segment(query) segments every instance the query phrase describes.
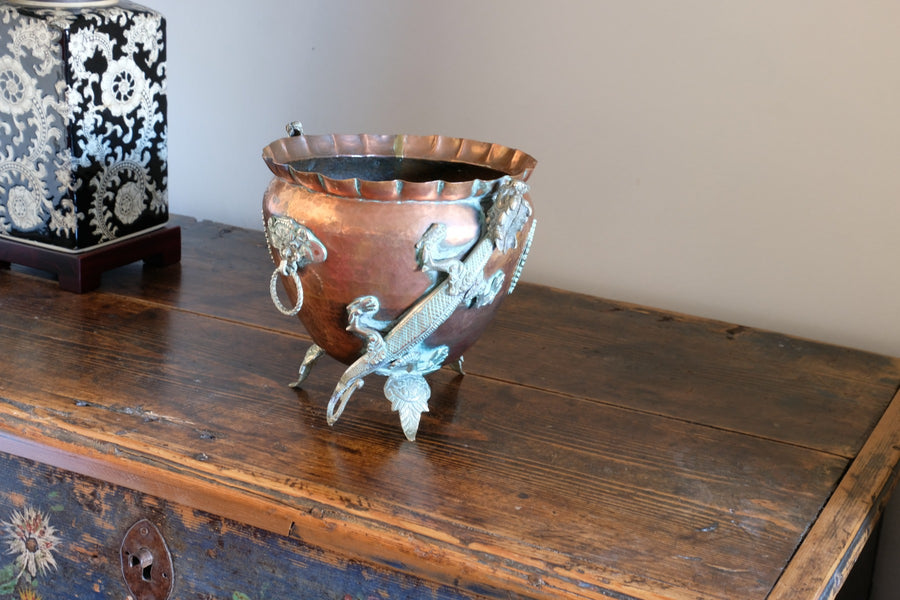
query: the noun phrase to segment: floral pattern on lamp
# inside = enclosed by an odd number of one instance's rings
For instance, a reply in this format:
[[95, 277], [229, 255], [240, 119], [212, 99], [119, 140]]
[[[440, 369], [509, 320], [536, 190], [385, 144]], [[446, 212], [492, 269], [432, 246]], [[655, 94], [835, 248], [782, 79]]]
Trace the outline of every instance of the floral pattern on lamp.
[[25, 0], [0, 3], [0, 236], [77, 253], [160, 227], [168, 221], [165, 22], [160, 14], [137, 4], [107, 0], [75, 3]]

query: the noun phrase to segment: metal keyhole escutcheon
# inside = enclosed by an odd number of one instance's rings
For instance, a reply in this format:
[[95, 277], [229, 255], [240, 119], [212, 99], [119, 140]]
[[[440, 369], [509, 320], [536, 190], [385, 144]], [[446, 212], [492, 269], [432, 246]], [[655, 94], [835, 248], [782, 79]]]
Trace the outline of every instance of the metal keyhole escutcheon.
[[146, 519], [142, 519], [133, 525], [126, 534], [121, 545], [121, 564], [124, 579], [130, 593], [137, 600], [168, 600], [174, 583], [174, 574], [171, 556], [164, 539], [156, 526]]

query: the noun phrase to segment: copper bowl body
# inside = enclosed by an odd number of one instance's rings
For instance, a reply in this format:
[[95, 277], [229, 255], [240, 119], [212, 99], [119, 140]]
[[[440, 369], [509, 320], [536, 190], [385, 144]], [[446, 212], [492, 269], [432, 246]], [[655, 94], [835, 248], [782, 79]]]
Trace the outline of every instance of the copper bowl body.
[[[521, 151], [494, 144], [440, 136], [382, 135], [305, 135], [289, 126], [290, 137], [279, 139], [264, 149], [263, 158], [275, 176], [264, 194], [263, 213], [267, 242], [276, 268], [269, 283], [272, 300], [283, 314], [298, 315], [314, 342], [304, 357], [295, 386], [300, 386], [317, 360], [325, 353], [348, 365], [328, 403], [327, 420], [332, 425], [367, 375], [387, 376], [383, 389], [409, 440], [415, 439], [421, 413], [428, 411], [430, 388], [424, 377], [452, 360], [461, 368], [461, 355], [480, 336], [505, 296], [514, 289], [530, 246], [536, 223], [525, 183], [537, 161]], [[294, 308], [286, 309], [278, 291], [279, 281]]]
[[[511, 177], [525, 182], [537, 161], [521, 151], [494, 144], [440, 136], [384, 135], [301, 135], [279, 139], [265, 148], [262, 157], [275, 176], [264, 194], [263, 215], [266, 223], [272, 215], [288, 217], [310, 229], [327, 249], [327, 259], [309, 264], [302, 269], [303, 304], [298, 316], [315, 343], [336, 359], [350, 365], [364, 351], [365, 339], [348, 331], [347, 305], [363, 295], [376, 295], [381, 302], [376, 319], [393, 322], [436, 284], [439, 277], [420, 268], [415, 245], [434, 222], [447, 225], [446, 245], [458, 248], [463, 255], [477, 242], [486, 221], [482, 203], [496, 191], [500, 179]], [[524, 237], [530, 229], [531, 215], [514, 250], [490, 258], [485, 272], [504, 271], [506, 285], [493, 303], [475, 310], [459, 309], [430, 336], [429, 345], [448, 345], [448, 362], [456, 359], [479, 337], [514, 281], [513, 274], [526, 246]], [[291, 277], [279, 277], [291, 303], [297, 302], [298, 291]], [[277, 265], [282, 258], [274, 248], [272, 259]]]

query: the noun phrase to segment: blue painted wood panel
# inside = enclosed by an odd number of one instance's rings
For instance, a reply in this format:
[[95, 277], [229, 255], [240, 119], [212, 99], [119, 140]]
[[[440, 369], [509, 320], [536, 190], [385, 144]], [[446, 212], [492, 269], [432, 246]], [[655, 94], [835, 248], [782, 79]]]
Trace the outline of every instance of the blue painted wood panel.
[[450, 588], [433, 585], [416, 578], [363, 565], [308, 546], [296, 540], [259, 530], [204, 512], [192, 510], [147, 495], [6, 454], [0, 453], [0, 600], [30, 600], [130, 598], [122, 573], [119, 553], [123, 536], [132, 525], [144, 517], [156, 525], [165, 539], [174, 561], [175, 583], [170, 598], [190, 600], [247, 600], [288, 599], [383, 600], [420, 599], [451, 600], [469, 598]]

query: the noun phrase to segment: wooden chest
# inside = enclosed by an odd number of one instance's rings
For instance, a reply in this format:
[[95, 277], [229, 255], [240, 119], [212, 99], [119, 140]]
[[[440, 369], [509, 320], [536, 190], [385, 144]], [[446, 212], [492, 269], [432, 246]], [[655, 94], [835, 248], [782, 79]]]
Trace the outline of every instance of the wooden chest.
[[332, 598], [373, 599], [417, 598], [814, 599], [834, 597], [869, 536], [897, 478], [900, 455], [900, 360], [741, 327], [526, 284], [507, 300], [488, 332], [466, 355], [467, 376], [445, 369], [430, 376], [434, 393], [415, 442], [406, 441], [376, 382], [361, 389], [334, 428], [325, 424], [325, 404], [344, 367], [325, 357], [300, 392], [287, 387], [310, 341], [297, 320], [281, 316], [270, 304], [267, 287], [271, 266], [261, 233], [182, 218], [182, 264], [158, 269], [132, 265], [107, 273], [99, 290], [82, 296], [60, 291], [54, 281], [18, 268], [0, 271], [0, 600], [71, 598], [212, 599]]

